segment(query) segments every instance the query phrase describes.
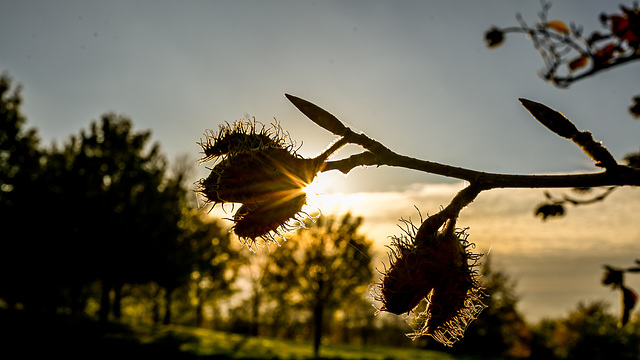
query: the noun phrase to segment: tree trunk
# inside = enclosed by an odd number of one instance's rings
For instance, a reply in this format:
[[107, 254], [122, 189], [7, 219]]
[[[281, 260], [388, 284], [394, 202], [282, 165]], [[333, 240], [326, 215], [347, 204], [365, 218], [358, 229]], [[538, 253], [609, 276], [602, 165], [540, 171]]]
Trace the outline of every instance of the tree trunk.
[[82, 290], [80, 285], [74, 284], [70, 288], [70, 298], [71, 304], [70, 302], [71, 311], [73, 315], [78, 315], [82, 314], [86, 303], [85, 297], [82, 294]]
[[99, 318], [100, 322], [107, 322], [109, 317], [110, 309], [110, 295], [111, 285], [106, 282], [102, 280], [102, 287], [101, 300], [99, 312]]
[[259, 315], [260, 299], [260, 295], [257, 289], [254, 289], [253, 294], [251, 301], [251, 315], [250, 334], [253, 336], [258, 336], [259, 330]]
[[203, 319], [203, 309], [202, 300], [198, 293], [198, 297], [196, 299], [197, 302], [195, 308], [195, 326], [198, 327], [202, 327]]
[[313, 311], [314, 333], [314, 357], [319, 359], [319, 351], [321, 343], [323, 321], [324, 305], [322, 301], [318, 300], [315, 305]]
[[119, 285], [114, 286], [114, 293], [113, 312], [114, 318], [118, 321], [120, 321], [122, 317], [122, 302], [121, 304], [122, 297], [122, 293], [123, 285], [119, 284]]
[[196, 327], [202, 327], [202, 288], [201, 290], [199, 285], [196, 289]]
[[171, 310], [171, 297], [173, 290], [174, 289], [166, 289], [165, 296], [165, 310], [163, 324], [165, 325], [169, 325], [171, 321], [171, 315], [172, 317]]
[[153, 300], [152, 315], [152, 320], [154, 325], [159, 325], [160, 323], [160, 306], [161, 308], [160, 299], [163, 288], [160, 286], [158, 286], [155, 292]]

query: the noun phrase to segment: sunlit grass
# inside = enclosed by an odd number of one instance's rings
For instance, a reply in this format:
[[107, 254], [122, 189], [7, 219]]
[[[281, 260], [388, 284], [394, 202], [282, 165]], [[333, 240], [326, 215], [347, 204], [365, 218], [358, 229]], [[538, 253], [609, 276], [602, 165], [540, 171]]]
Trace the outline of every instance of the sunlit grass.
[[[302, 360], [313, 359], [312, 343], [227, 333], [208, 329], [174, 325], [166, 326], [138, 325], [128, 326], [112, 322], [104, 324], [87, 319], [80, 319], [64, 315], [45, 316], [38, 313], [24, 313], [20, 311], [8, 311], [0, 309], [0, 334], [4, 340], [0, 355], [0, 359], [11, 358], [6, 356], [16, 351], [23, 356], [30, 355], [46, 354], [46, 358], [56, 355], [66, 354], [68, 359], [83, 358], [114, 358], [123, 359], [164, 358], [176, 360], [200, 358], [239, 359], [298, 359]], [[322, 359], [373, 360], [411, 359], [420, 360], [490, 360], [485, 358], [453, 355], [446, 353], [416, 348], [403, 348], [369, 345], [325, 344], [321, 346], [320, 355]]]
[[[312, 343], [260, 337], [255, 337], [196, 328], [176, 326], [168, 326], [159, 331], [155, 331], [153, 337], [159, 338], [174, 337], [189, 340], [180, 346], [180, 350], [199, 356], [223, 355], [229, 358], [238, 359], [313, 359]], [[456, 356], [438, 351], [426, 350], [414, 348], [402, 348], [366, 345], [328, 344], [322, 346], [320, 352], [321, 358], [344, 359], [369, 359], [373, 360], [400, 359], [431, 360], [471, 360], [480, 358], [465, 356]]]

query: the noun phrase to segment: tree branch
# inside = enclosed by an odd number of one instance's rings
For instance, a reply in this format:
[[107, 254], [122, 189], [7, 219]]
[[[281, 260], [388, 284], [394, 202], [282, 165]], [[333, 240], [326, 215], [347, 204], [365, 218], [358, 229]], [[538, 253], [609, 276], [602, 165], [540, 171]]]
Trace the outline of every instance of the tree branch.
[[[630, 23], [627, 29], [632, 29], [637, 25], [638, 17], [632, 17], [626, 12], [637, 11], [637, 3], [632, 11], [623, 9], [622, 14], [611, 15], [601, 14], [601, 22], [605, 25], [610, 22], [608, 32], [603, 34], [595, 30], [587, 39], [582, 34], [582, 29], [573, 25], [569, 28], [561, 21], [548, 21], [548, 12], [551, 4], [542, 2], [542, 10], [539, 14], [540, 22], [535, 25], [528, 25], [520, 14], [515, 15], [520, 25], [502, 28], [492, 27], [489, 32], [491, 36], [486, 38], [490, 47], [497, 47], [504, 39], [504, 34], [511, 33], [522, 33], [528, 36], [544, 62], [545, 68], [539, 75], [560, 88], [566, 88], [575, 82], [594, 75], [602, 71], [633, 61], [640, 60], [640, 43], [637, 39], [637, 30], [621, 31], [612, 18], [623, 19]], [[567, 65], [566, 75], [561, 76], [559, 72], [563, 65]], [[588, 70], [583, 69], [588, 63], [592, 64]]]
[[477, 184], [485, 190], [496, 188], [562, 188], [611, 186], [615, 185], [640, 186], [640, 169], [620, 165], [615, 173], [604, 171], [597, 173], [590, 173], [551, 175], [526, 175], [483, 172], [414, 158], [394, 153], [378, 156], [370, 152], [363, 152], [344, 159], [327, 161], [323, 171], [338, 170], [345, 174], [354, 168], [360, 166], [389, 166], [400, 167], [437, 175], [464, 180]]
[[290, 95], [285, 95], [315, 123], [336, 135], [343, 136], [344, 141], [361, 146], [367, 150], [344, 159], [327, 161], [322, 171], [338, 170], [345, 174], [359, 166], [394, 166], [457, 179], [466, 180], [482, 191], [497, 188], [559, 188], [611, 186], [615, 185], [640, 186], [640, 169], [619, 165], [605, 147], [594, 141], [589, 132], [581, 132], [566, 118], [558, 112], [538, 103], [524, 99], [520, 100], [538, 120], [558, 135], [571, 139], [604, 168], [604, 172], [594, 173], [551, 175], [518, 175], [483, 172], [414, 158], [395, 153], [376, 140], [364, 134], [355, 133], [327, 111], [303, 99]]

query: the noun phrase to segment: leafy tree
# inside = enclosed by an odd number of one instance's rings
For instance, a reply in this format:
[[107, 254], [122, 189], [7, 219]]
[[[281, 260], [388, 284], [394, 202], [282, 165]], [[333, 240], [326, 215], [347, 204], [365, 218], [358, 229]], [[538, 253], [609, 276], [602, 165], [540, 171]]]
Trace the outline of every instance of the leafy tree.
[[185, 257], [178, 260], [176, 264], [187, 264], [189, 269], [189, 279], [187, 283], [191, 290], [191, 298], [195, 303], [195, 326], [203, 326], [203, 308], [207, 303], [215, 310], [219, 300], [233, 293], [232, 285], [235, 281], [240, 260], [238, 252], [232, 245], [231, 237], [227, 229], [223, 228], [218, 220], [213, 219], [192, 208], [181, 223], [185, 230], [179, 241], [186, 247], [187, 252], [181, 252]]
[[515, 282], [505, 272], [494, 269], [489, 256], [483, 263], [481, 271], [483, 282], [484, 292], [488, 295], [485, 301], [487, 307], [471, 328], [467, 330], [465, 337], [461, 340], [457, 350], [474, 354], [492, 356], [528, 357], [530, 350], [531, 335], [527, 325], [517, 309], [518, 296], [515, 291]]
[[310, 314], [314, 343], [314, 354], [318, 357], [324, 322], [338, 306], [349, 308], [349, 302], [352, 297], [362, 296], [372, 277], [370, 253], [371, 242], [357, 232], [362, 223], [362, 218], [347, 214], [339, 218], [332, 216], [322, 216], [272, 253], [263, 276], [263, 286], [271, 298], [279, 299], [285, 306], [307, 310]]
[[42, 153], [39, 148], [39, 138], [35, 129], [26, 129], [26, 119], [20, 109], [22, 98], [19, 87], [12, 89], [12, 79], [6, 74], [1, 74], [0, 79], [0, 216], [3, 226], [3, 234], [0, 243], [0, 284], [0, 295], [12, 306], [18, 303], [33, 303], [39, 296], [34, 292], [31, 284], [44, 274], [35, 267], [40, 259], [34, 256], [26, 259], [17, 258], [15, 254], [25, 254], [34, 255], [38, 246], [38, 239], [34, 234], [34, 208], [40, 201], [38, 183], [41, 167]]
[[[193, 208], [188, 199], [188, 167], [178, 166], [171, 173], [157, 143], [150, 145], [150, 131], [135, 132], [131, 119], [113, 114], [106, 114], [77, 135], [73, 135], [61, 146], [54, 145], [49, 149], [40, 149], [37, 131], [25, 129], [26, 120], [20, 112], [22, 100], [19, 87], [11, 92], [11, 79], [3, 74], [0, 81], [0, 215], [3, 219], [4, 233], [0, 242], [0, 297], [11, 306], [22, 304], [25, 308], [82, 312], [90, 297], [96, 297], [94, 283], [102, 283], [100, 317], [105, 321], [111, 312], [117, 319], [122, 316], [121, 300], [138, 284], [156, 283], [162, 287], [152, 286], [156, 296], [165, 295], [164, 323], [171, 321], [171, 301], [174, 290], [194, 283], [194, 274], [198, 274], [197, 290], [199, 303], [192, 318], [201, 319], [203, 302], [228, 291], [235, 275], [233, 267], [236, 252], [230, 248], [229, 234], [217, 222]], [[160, 308], [155, 307], [154, 318], [159, 321]], [[149, 289], [134, 294], [150, 294]]]
[[247, 281], [250, 294], [249, 298], [244, 300], [240, 305], [232, 310], [233, 313], [234, 325], [233, 331], [247, 333], [254, 336], [260, 335], [261, 314], [268, 302], [266, 298], [265, 288], [263, 287], [264, 281], [265, 270], [271, 260], [270, 253], [262, 252], [252, 252], [247, 254], [246, 252], [240, 252], [240, 255], [243, 259], [241, 267], [239, 269], [239, 277]]
[[109, 293], [113, 290], [115, 294], [114, 315], [117, 319], [120, 315], [121, 286], [126, 283], [140, 283], [150, 280], [154, 262], [153, 249], [163, 237], [175, 242], [179, 212], [171, 214], [160, 210], [168, 208], [161, 206], [167, 201], [166, 194], [162, 191], [166, 162], [157, 145], [147, 148], [151, 132], [133, 132], [131, 119], [107, 113], [100, 121], [92, 123], [88, 132], [82, 131], [79, 136], [73, 136], [63, 151], [71, 158], [70, 175], [64, 196], [70, 200], [71, 210], [77, 216], [64, 223], [74, 222], [78, 225], [79, 243], [74, 248], [78, 257], [92, 257], [86, 264], [86, 271], [103, 284], [101, 316], [105, 320], [111, 307]]
[[639, 351], [640, 339], [637, 330], [637, 324], [621, 330], [617, 326], [617, 319], [608, 310], [608, 306], [602, 302], [593, 302], [591, 303], [580, 303], [567, 317], [556, 320], [542, 320], [533, 330], [535, 337], [535, 342], [532, 355], [533, 358], [584, 359], [637, 359], [640, 355]]

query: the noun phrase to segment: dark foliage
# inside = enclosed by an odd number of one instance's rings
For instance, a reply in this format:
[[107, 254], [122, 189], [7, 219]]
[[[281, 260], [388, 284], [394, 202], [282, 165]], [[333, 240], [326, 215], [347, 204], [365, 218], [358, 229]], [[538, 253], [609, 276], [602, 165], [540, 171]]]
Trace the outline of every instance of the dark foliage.
[[83, 313], [90, 299], [101, 301], [99, 315], [104, 322], [111, 315], [119, 319], [122, 315], [121, 303], [124, 285], [156, 283], [164, 288], [165, 300], [164, 322], [170, 322], [171, 297], [174, 290], [189, 283], [193, 272], [218, 280], [215, 285], [224, 288], [234, 279], [221, 276], [233, 254], [229, 248], [229, 236], [217, 223], [203, 218], [204, 214], [189, 208], [187, 197], [190, 193], [185, 181], [186, 171], [169, 171], [166, 160], [157, 144], [150, 144], [150, 131], [134, 131], [132, 120], [113, 114], [106, 114], [77, 135], [72, 135], [62, 147], [40, 148], [36, 130], [25, 128], [26, 122], [20, 111], [21, 97], [18, 89], [11, 91], [11, 79], [4, 74], [0, 79], [0, 215], [4, 233], [0, 239], [0, 297], [10, 308], [20, 307], [31, 311]]

